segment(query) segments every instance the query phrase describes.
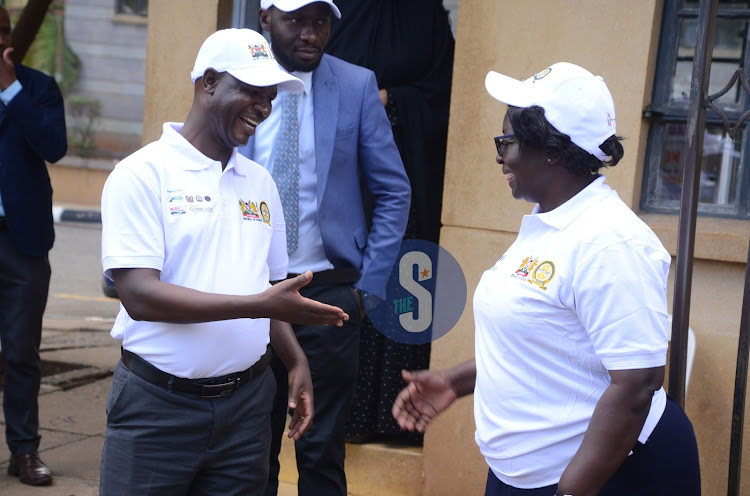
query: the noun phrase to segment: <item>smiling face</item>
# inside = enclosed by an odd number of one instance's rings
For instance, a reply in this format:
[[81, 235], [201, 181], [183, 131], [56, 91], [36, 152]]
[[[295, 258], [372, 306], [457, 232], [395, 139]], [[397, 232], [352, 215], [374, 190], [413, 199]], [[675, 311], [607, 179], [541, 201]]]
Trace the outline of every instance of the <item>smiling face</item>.
[[307, 72], [314, 70], [319, 64], [330, 35], [331, 27], [331, 9], [329, 5], [323, 2], [314, 2], [292, 12], [286, 12], [273, 7], [268, 10], [260, 10], [260, 22], [263, 29], [269, 31], [270, 35], [272, 48], [279, 64], [290, 72], [298, 71]]
[[[546, 196], [550, 191], [550, 181], [554, 179], [552, 173], [554, 166], [550, 166], [544, 153], [539, 151], [526, 149], [522, 151], [517, 137], [506, 141], [503, 154], [495, 156], [497, 163], [502, 165], [502, 171], [510, 187], [514, 198], [543, 205]], [[503, 121], [502, 135], [515, 134], [507, 113]]]
[[232, 148], [247, 144], [249, 137], [253, 135], [257, 126], [268, 117], [272, 108], [272, 101], [276, 96], [277, 86], [258, 87], [243, 83], [228, 73], [218, 73], [209, 69], [204, 76], [205, 83], [212, 86], [208, 102], [208, 126], [214, 139], [223, 147]]

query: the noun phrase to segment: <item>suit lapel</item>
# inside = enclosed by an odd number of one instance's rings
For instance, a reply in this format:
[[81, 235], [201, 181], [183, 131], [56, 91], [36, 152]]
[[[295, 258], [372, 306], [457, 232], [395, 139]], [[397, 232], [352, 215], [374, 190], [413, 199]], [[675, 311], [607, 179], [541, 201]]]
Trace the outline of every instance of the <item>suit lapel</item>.
[[326, 185], [330, 169], [336, 135], [339, 101], [337, 81], [329, 65], [326, 54], [324, 55], [319, 66], [313, 73], [313, 95], [315, 138], [315, 153], [318, 181], [317, 198], [320, 206]]

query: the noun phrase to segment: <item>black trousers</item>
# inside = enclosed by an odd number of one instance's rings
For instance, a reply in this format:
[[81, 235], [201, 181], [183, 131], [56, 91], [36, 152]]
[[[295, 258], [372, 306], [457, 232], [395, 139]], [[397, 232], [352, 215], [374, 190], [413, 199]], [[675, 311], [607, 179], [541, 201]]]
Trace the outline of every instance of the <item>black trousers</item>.
[[[308, 359], [312, 375], [314, 398], [314, 419], [312, 425], [295, 444], [298, 474], [298, 496], [346, 496], [347, 490], [344, 468], [345, 450], [345, 426], [354, 396], [358, 366], [361, 314], [356, 296], [351, 286], [345, 284], [305, 288], [300, 291], [302, 295], [315, 300], [338, 306], [348, 313], [350, 318], [343, 327], [329, 326], [293, 326], [295, 334]], [[267, 496], [275, 496], [278, 489], [278, 476], [280, 468], [278, 457], [287, 421], [288, 381], [286, 368], [275, 354], [270, 362], [277, 384], [277, 388], [272, 415], [272, 435]]]
[[41, 375], [41, 363], [39, 354], [42, 326], [42, 317], [46, 306], [51, 272], [47, 256], [33, 257], [22, 253], [16, 246], [7, 230], [0, 230], [0, 343], [2, 350], [4, 377], [3, 405], [6, 424], [6, 441], [12, 455], [21, 455], [38, 450], [40, 438], [38, 431], [38, 397]]

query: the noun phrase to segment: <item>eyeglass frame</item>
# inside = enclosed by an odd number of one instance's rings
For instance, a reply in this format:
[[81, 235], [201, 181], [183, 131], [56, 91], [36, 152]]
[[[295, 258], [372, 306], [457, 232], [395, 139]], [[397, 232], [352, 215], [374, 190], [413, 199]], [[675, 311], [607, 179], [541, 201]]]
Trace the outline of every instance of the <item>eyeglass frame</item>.
[[494, 141], [498, 155], [502, 156], [505, 148], [509, 144], [504, 141], [516, 138], [516, 134], [509, 134], [493, 137]]

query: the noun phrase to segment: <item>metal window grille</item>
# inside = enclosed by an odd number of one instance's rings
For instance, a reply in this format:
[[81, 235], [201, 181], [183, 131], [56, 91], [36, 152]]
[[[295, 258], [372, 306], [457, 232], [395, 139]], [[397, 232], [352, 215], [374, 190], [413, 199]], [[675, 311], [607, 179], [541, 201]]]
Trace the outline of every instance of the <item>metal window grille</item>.
[[[733, 10], [745, 26], [735, 34], [743, 47], [747, 45], [747, 3], [712, 0], [686, 1], [681, 5], [695, 5], [698, 10], [694, 33], [695, 39], [691, 69], [690, 90], [687, 100], [687, 115], [683, 166], [679, 207], [680, 213], [677, 258], [675, 274], [674, 317], [672, 324], [672, 347], [670, 354], [669, 391], [680, 403], [684, 405], [685, 364], [691, 292], [696, 220], [701, 196], [701, 184], [706, 155], [705, 138], [712, 119], [718, 119], [728, 140], [738, 139], [747, 132], [742, 125], [750, 115], [750, 110], [743, 104], [750, 96], [750, 84], [743, 68], [747, 51], [743, 49], [740, 67], [736, 68], [729, 78], [729, 82], [718, 88], [714, 85], [714, 64], [717, 57], [716, 42], [719, 38], [720, 20], [734, 16]], [[728, 496], [738, 496], [740, 487], [745, 402], [748, 374], [748, 362], [750, 347], [750, 250], [749, 246], [739, 333], [733, 404], [728, 477]], [[727, 6], [742, 7], [742, 13], [737, 9], [720, 9]]]
[[[697, 37], [699, 0], [665, 0], [652, 101], [643, 114], [651, 121], [640, 209], [651, 212], [676, 213], [680, 210], [680, 198], [683, 186], [682, 179], [686, 157], [684, 152], [688, 130], [687, 126], [690, 101], [690, 88]], [[698, 197], [698, 212], [702, 215], [750, 219], [750, 148], [747, 144], [749, 137], [746, 124], [742, 126], [734, 139], [728, 135], [719, 116], [714, 112], [708, 112], [705, 119]], [[707, 90], [708, 94], [718, 93], [730, 79], [738, 67], [750, 67], [750, 1], [722, 0], [718, 4], [713, 40], [714, 48], [710, 56], [710, 74]], [[714, 105], [725, 113], [730, 121], [736, 122], [750, 106], [750, 97], [738, 85], [716, 100]]]

